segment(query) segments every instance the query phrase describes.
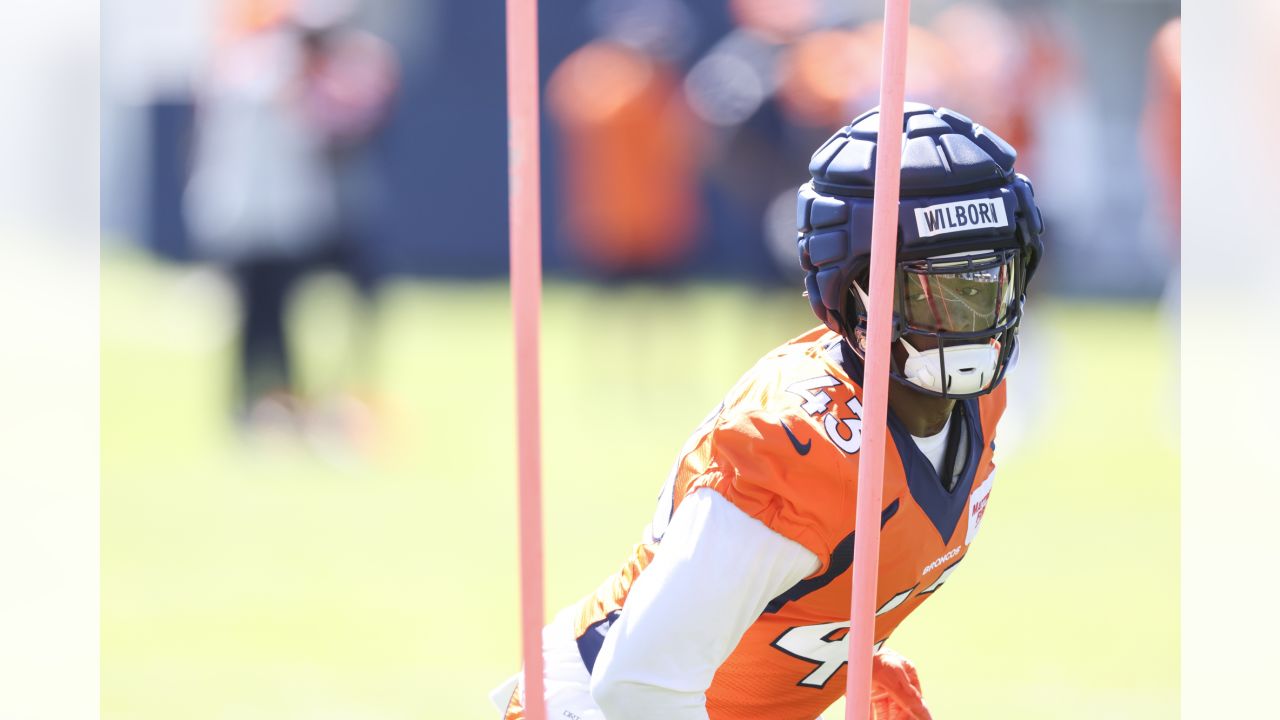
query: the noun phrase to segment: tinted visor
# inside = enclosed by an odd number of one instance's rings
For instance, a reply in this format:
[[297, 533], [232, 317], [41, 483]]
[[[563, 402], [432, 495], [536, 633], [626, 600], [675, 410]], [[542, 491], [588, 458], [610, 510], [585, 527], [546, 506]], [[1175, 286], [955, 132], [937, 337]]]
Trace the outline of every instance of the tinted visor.
[[899, 263], [895, 311], [911, 329], [920, 331], [966, 333], [988, 331], [1002, 326], [1010, 319], [1016, 299], [1015, 294], [1018, 251], [1010, 249], [990, 252], [960, 254]]

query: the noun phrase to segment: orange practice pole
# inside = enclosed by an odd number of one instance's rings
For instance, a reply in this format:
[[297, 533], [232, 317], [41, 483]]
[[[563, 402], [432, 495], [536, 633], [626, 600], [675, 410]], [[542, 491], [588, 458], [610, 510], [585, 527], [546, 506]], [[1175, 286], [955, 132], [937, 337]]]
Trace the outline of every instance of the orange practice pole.
[[541, 632], [544, 620], [543, 557], [540, 438], [539, 345], [541, 273], [539, 122], [537, 27], [537, 0], [506, 0], [506, 15], [509, 157], [510, 272], [515, 335], [516, 378], [516, 412], [521, 598], [521, 629], [523, 660], [523, 686], [526, 720], [546, 720]]
[[871, 673], [874, 640], [884, 459], [886, 440], [889, 363], [899, 201], [909, 0], [886, 0], [874, 194], [866, 359], [863, 383], [863, 433], [859, 463], [851, 605], [851, 620], [846, 695], [846, 720], [866, 720], [870, 719]]

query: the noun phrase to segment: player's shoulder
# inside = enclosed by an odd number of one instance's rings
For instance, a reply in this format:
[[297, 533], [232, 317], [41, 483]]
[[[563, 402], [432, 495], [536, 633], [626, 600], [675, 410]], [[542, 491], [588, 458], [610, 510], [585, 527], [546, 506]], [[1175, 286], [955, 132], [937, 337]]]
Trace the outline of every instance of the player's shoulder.
[[804, 388], [815, 384], [842, 385], [850, 386], [851, 392], [857, 392], [857, 388], [842, 370], [838, 359], [842, 337], [823, 326], [818, 326], [782, 344], [765, 354], [743, 375], [726, 396], [723, 416], [728, 417], [761, 415], [771, 418], [788, 417], [799, 421], [810, 414], [803, 409]]
[[755, 455], [793, 457], [800, 448], [806, 465], [813, 465], [815, 460], [839, 460], [838, 445], [828, 442], [824, 431], [825, 416], [842, 407], [842, 416], [860, 415], [860, 389], [842, 365], [842, 337], [821, 325], [786, 342], [767, 353], [740, 379], [726, 396], [720, 415], [717, 435], [721, 442], [747, 442]]
[[[710, 465], [707, 481], [733, 503], [784, 536], [799, 541], [822, 558], [830, 553], [848, 513], [832, 514], [833, 509], [846, 507], [852, 496], [850, 462], [856, 462], [856, 447], [848, 446], [861, 436], [847, 402], [857, 403], [854, 388], [832, 355], [841, 338], [821, 327], [793, 339], [764, 355], [730, 391], [708, 436]], [[835, 423], [834, 436], [825, 425]]]
[[827, 352], [842, 341], [841, 336], [824, 325], [818, 325], [788, 340], [762, 356], [761, 363], [818, 361], [819, 357], [826, 357]]

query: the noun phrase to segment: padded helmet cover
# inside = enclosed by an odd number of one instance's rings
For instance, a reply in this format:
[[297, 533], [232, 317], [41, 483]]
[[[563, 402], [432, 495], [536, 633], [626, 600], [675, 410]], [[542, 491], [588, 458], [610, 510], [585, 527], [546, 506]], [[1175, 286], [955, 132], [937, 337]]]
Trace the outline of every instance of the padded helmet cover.
[[[1017, 151], [994, 133], [955, 111], [912, 102], [905, 104], [897, 249], [899, 261], [970, 251], [1006, 248], [1019, 249], [1024, 268], [1017, 292], [1020, 300], [1041, 256], [1043, 224], [1029, 179], [1013, 171]], [[817, 317], [850, 340], [856, 321], [845, 308], [852, 282], [866, 278], [870, 260], [873, 196], [879, 114], [878, 107], [859, 116], [824, 143], [813, 155], [809, 167], [812, 180], [799, 188], [797, 203], [798, 248], [809, 301]]]

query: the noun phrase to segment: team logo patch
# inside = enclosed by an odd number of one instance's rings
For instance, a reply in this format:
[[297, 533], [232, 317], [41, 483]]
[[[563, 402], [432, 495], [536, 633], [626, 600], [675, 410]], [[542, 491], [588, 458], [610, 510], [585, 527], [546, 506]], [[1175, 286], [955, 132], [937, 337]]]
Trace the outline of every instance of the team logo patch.
[[918, 234], [922, 238], [948, 233], [984, 228], [1007, 227], [1008, 221], [1003, 200], [999, 197], [995, 197], [945, 203], [914, 209]]
[[969, 500], [968, 527], [966, 535], [965, 544], [971, 544], [977, 534], [987, 506], [993, 483], [994, 473], [986, 478], [972, 493]]

